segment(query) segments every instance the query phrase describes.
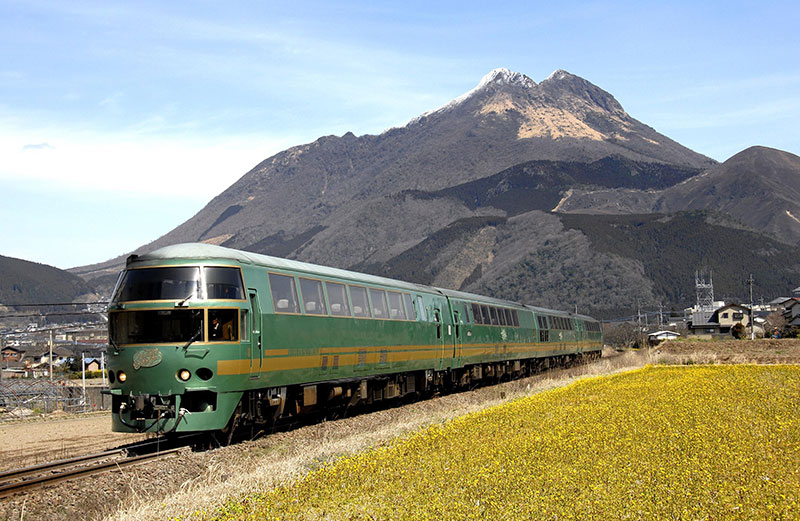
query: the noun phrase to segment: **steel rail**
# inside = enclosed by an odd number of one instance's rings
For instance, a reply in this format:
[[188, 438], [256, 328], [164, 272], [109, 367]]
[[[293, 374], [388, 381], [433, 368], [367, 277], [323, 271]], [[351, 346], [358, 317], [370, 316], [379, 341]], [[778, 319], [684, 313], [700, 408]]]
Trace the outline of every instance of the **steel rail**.
[[[119, 458], [104, 462], [100, 462], [53, 474], [41, 476], [26, 480], [20, 480], [0, 485], [0, 498], [16, 493], [67, 480], [75, 479], [145, 462], [145, 461], [176, 454], [181, 448], [175, 448], [169, 450], [131, 457]], [[35, 466], [4, 473], [5, 476], [13, 475], [15, 480], [25, 475], [53, 471], [61, 467], [68, 467], [111, 456], [120, 451], [108, 451], [108, 453], [102, 453], [36, 466], [41, 468], [34, 470]]]

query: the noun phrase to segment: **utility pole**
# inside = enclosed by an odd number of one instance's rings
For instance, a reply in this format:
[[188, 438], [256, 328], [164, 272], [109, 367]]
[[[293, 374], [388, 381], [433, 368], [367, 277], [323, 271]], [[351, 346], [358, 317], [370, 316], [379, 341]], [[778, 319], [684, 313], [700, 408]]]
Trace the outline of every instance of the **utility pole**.
[[83, 399], [84, 413], [86, 406], [86, 374], [85, 353], [83, 352], [81, 353], [82, 361], [82, 387]]
[[751, 340], [754, 340], [754, 312], [753, 305], [754, 307], [753, 300], [753, 285], [754, 281], [752, 273], [750, 273], [748, 281], [750, 289], [750, 322], [751, 336]]
[[660, 330], [663, 326], [663, 306], [661, 302], [659, 302], [659, 328]]
[[51, 328], [49, 332], [50, 333], [49, 338], [49, 378], [52, 383], [53, 377], [53, 354], [54, 332]]

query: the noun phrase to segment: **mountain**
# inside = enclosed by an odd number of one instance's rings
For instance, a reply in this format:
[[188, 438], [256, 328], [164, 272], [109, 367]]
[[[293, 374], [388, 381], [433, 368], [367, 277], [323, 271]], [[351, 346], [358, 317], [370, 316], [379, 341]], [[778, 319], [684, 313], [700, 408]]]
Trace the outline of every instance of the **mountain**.
[[0, 308], [5, 310], [22, 305], [27, 310], [34, 309], [28, 306], [36, 304], [59, 304], [78, 301], [92, 301], [98, 299], [92, 287], [79, 277], [68, 272], [51, 266], [9, 257], [0, 256]]
[[733, 156], [723, 163], [712, 167], [703, 173], [661, 190], [606, 189], [574, 191], [565, 198], [560, 207], [560, 211], [574, 213], [666, 213], [710, 209], [716, 212], [726, 214], [740, 221], [742, 226], [767, 234], [789, 244], [800, 245], [800, 157], [790, 153], [761, 146], [753, 146]]
[[[491, 176], [505, 169], [534, 160], [589, 162], [613, 156], [643, 163], [701, 169], [716, 162], [678, 144], [628, 115], [612, 95], [583, 79], [560, 69], [538, 84], [523, 74], [499, 68], [486, 75], [475, 88], [436, 110], [426, 113], [401, 127], [376, 135], [325, 136], [310, 144], [290, 148], [263, 161], [217, 197], [186, 223], [139, 250], [144, 251], [179, 242], [200, 241], [266, 253], [278, 251], [284, 255], [336, 223], [363, 216], [359, 210], [372, 208], [379, 199], [406, 190], [438, 190]], [[110, 281], [109, 266], [118, 267], [123, 258], [73, 271], [87, 277], [105, 276]], [[403, 240], [418, 241], [423, 237], [414, 233]]]
[[[747, 192], [753, 186], [727, 182], [757, 167], [769, 178], [792, 180], [793, 158], [738, 159], [722, 165], [677, 143], [628, 115], [611, 94], [569, 72], [557, 71], [538, 84], [525, 75], [498, 68], [484, 77], [474, 89], [433, 111], [379, 135], [326, 136], [308, 144], [290, 148], [265, 160], [206, 205], [198, 214], [154, 242], [136, 249], [137, 254], [170, 244], [197, 241], [513, 299], [564, 309], [575, 308], [607, 317], [635, 302], [681, 306], [691, 303], [694, 280], [687, 275], [688, 264], [713, 264], [716, 280], [730, 280], [732, 294], [740, 270], [753, 267], [757, 290], [767, 295], [800, 276], [800, 266], [790, 261], [779, 277], [773, 277], [763, 259], [794, 259], [797, 250], [761, 233], [778, 220], [766, 209], [758, 223], [737, 223], [736, 204], [726, 205], [725, 194]], [[73, 270], [99, 287], [110, 287], [125, 257]], [[741, 238], [747, 246], [763, 243], [762, 253], [741, 257], [722, 247], [716, 237]], [[700, 249], [679, 264], [684, 238]], [[794, 206], [783, 206], [793, 216], [800, 215]], [[708, 208], [706, 212], [681, 214], [695, 208]], [[776, 224], [775, 233], [789, 233]], [[652, 214], [647, 217], [614, 214]]]

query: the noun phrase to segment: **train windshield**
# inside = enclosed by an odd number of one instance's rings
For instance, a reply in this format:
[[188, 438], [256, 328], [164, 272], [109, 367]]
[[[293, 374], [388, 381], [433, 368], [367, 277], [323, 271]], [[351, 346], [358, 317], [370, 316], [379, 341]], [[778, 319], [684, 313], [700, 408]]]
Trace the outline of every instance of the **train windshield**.
[[181, 309], [165, 310], [148, 310], [113, 312], [109, 314], [109, 326], [111, 339], [114, 344], [143, 344], [203, 341], [204, 330], [203, 323], [203, 309]]
[[181, 300], [200, 297], [201, 285], [200, 271], [199, 267], [157, 267], [153, 268], [134, 269], [126, 271], [120, 284], [116, 294], [112, 300], [116, 302], [158, 300]]

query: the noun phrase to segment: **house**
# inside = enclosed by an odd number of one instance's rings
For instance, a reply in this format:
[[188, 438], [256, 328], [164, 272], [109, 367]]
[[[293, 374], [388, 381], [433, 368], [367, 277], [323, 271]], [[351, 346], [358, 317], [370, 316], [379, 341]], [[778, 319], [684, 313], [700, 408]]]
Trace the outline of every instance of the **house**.
[[798, 287], [793, 290], [792, 291], [794, 297], [800, 298], [800, 287]]
[[86, 359], [85, 362], [85, 368], [86, 372], [99, 371], [101, 370], [101, 367], [100, 360], [96, 359]]
[[[690, 335], [694, 337], [710, 338], [730, 336], [732, 328], [738, 324], [742, 324], [749, 333], [750, 323], [750, 311], [747, 307], [736, 304], [729, 304], [715, 309], [706, 323], [690, 323], [689, 326]], [[759, 333], [763, 334], [763, 328], [756, 323], [755, 328]]]
[[24, 357], [25, 351], [16, 348], [11, 346], [7, 346], [1, 349], [3, 365], [13, 362], [20, 362]]
[[788, 327], [800, 327], [800, 296], [792, 299], [784, 305], [784, 310], [783, 315]]
[[661, 341], [670, 340], [674, 340], [681, 336], [679, 333], [672, 331], [663, 331], [659, 331], [648, 334], [648, 342], [653, 345], [660, 343]]

